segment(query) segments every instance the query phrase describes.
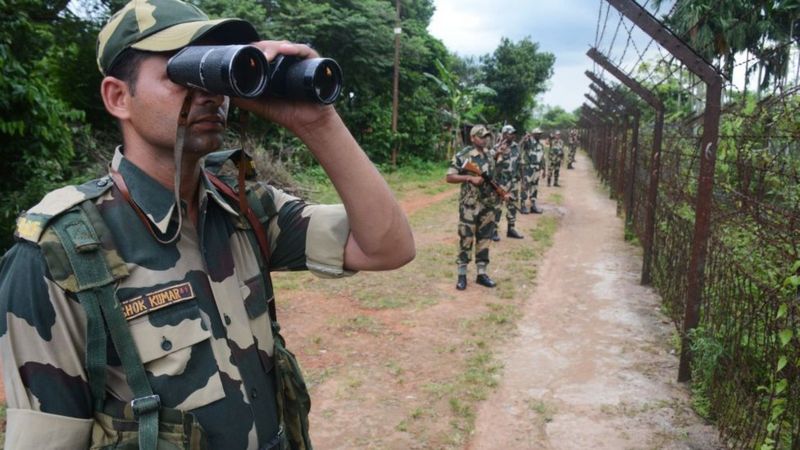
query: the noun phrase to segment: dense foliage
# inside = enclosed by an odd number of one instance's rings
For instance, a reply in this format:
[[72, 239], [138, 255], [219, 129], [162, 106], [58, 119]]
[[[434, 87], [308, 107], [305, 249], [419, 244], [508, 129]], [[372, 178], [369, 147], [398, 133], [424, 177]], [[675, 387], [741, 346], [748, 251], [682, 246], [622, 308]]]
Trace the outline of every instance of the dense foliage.
[[534, 105], [534, 99], [537, 94], [544, 92], [545, 88], [544, 84], [552, 75], [552, 69], [555, 59], [553, 54], [539, 51], [538, 44], [526, 38], [517, 43], [512, 42], [505, 37], [492, 55], [483, 58], [485, 84], [498, 93], [490, 102], [490, 107], [487, 115], [490, 123], [501, 122], [510, 123], [519, 129], [523, 129], [530, 116], [531, 109]]
[[56, 34], [51, 23], [58, 22], [58, 6], [46, 3], [26, 2], [12, 4], [5, 0], [0, 0], [0, 115], [0, 158], [4, 162], [0, 167], [0, 194], [4, 200], [0, 204], [0, 233], [3, 237], [1, 242], [8, 242], [12, 233], [14, 219], [19, 212], [34, 203], [50, 188], [63, 181], [75, 156], [73, 137], [81, 132], [83, 112], [75, 108], [59, 92], [59, 80], [51, 70], [55, 61], [68, 58], [76, 52], [73, 46], [55, 46]]
[[[709, 60], [720, 58], [723, 62], [722, 66], [726, 74], [730, 77], [733, 71], [737, 55], [746, 50], [758, 58], [758, 63], [749, 67], [748, 73], [763, 68], [758, 87], [764, 88], [772, 82], [784, 79], [787, 75], [787, 71], [791, 54], [791, 43], [800, 39], [800, 28], [796, 25], [800, 12], [800, 8], [796, 0], [773, 0], [769, 1], [737, 0], [677, 0], [672, 6], [672, 12], [667, 18], [667, 23], [681, 35], [686, 37], [688, 41], [697, 52]], [[658, 5], [671, 3], [664, 0], [656, 0]]]

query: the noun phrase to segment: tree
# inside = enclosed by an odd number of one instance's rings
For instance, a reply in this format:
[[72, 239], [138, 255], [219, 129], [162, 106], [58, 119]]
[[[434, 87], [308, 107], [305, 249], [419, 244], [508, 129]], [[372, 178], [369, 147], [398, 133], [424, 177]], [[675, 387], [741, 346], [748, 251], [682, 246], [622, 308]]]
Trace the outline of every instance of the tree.
[[539, 51], [539, 45], [527, 37], [517, 43], [513, 43], [507, 38], [503, 38], [500, 45], [492, 55], [483, 56], [482, 60], [484, 67], [484, 83], [498, 93], [491, 102], [492, 108], [487, 109], [487, 117], [490, 122], [510, 122], [517, 128], [524, 129], [525, 122], [534, 103], [535, 96], [546, 89], [545, 82], [552, 76], [555, 57], [552, 53]]
[[[758, 65], [765, 71], [759, 87], [767, 87], [771, 81], [779, 81], [786, 77], [789, 64], [791, 44], [800, 41], [800, 14], [796, 0], [728, 0], [720, 2], [715, 0], [678, 0], [673, 7], [673, 13], [665, 20], [680, 36], [686, 36], [694, 49], [709, 60], [719, 58], [724, 71], [728, 77], [732, 76], [736, 54], [747, 50], [758, 58], [758, 63], [749, 68], [751, 73]], [[656, 5], [660, 7], [664, 0], [657, 0]]]
[[435, 82], [445, 95], [446, 103], [442, 111], [445, 118], [444, 122], [447, 127], [448, 138], [446, 155], [448, 159], [453, 155], [454, 150], [459, 143], [460, 127], [464, 121], [470, 122], [482, 117], [481, 114], [484, 104], [476, 101], [476, 96], [481, 94], [486, 95], [496, 95], [493, 90], [482, 84], [471, 86], [465, 86], [459, 79], [456, 74], [448, 70], [438, 59], [436, 65], [438, 76], [428, 73], [424, 74]]
[[322, 54], [336, 59], [342, 67], [345, 79], [344, 96], [338, 107], [345, 121], [370, 156], [380, 162], [388, 159], [394, 139], [400, 138], [403, 152], [407, 155], [429, 156], [441, 129], [441, 123], [437, 115], [435, 88], [427, 83], [422, 73], [436, 71], [434, 60], [447, 58], [447, 51], [441, 42], [431, 36], [427, 29], [433, 9], [431, 0], [404, 0], [402, 5], [401, 90], [398, 138], [391, 134], [391, 114], [395, 8], [392, 0], [364, 0], [360, 1], [340, 0], [315, 1], [309, 0], [288, 0], [270, 4], [271, 16], [260, 22], [262, 35], [267, 38], [310, 43]]
[[0, 208], [0, 250], [10, 245], [15, 218], [20, 211], [29, 208], [47, 191], [65, 178], [74, 155], [73, 135], [81, 126], [82, 113], [70, 107], [59, 95], [54, 78], [48, 71], [47, 56], [54, 48], [54, 27], [67, 3], [29, 2], [11, 4], [5, 0], [0, 0], [0, 16], [4, 19], [0, 30], [0, 139], [3, 143], [0, 149], [0, 158], [4, 162], [0, 168], [0, 196], [4, 199]]
[[535, 125], [547, 132], [558, 130], [563, 131], [570, 128], [573, 128], [577, 122], [577, 117], [574, 113], [568, 112], [559, 106], [545, 106], [545, 111], [540, 120]]

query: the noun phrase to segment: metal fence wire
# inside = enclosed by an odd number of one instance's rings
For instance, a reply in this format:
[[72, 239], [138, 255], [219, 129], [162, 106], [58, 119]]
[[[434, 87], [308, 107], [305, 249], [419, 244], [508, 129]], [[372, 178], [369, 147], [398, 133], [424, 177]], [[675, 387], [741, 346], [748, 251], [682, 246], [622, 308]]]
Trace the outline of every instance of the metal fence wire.
[[[672, 36], [666, 26], [647, 40], [635, 35], [654, 27], [654, 14], [630, 0], [601, 1], [601, 16], [609, 17], [608, 4], [626, 16], [622, 27], [602, 27], [611, 34], [611, 46], [600, 30], [589, 55], [595, 63], [593, 92], [581, 113], [582, 144], [590, 156], [600, 177], [626, 217], [626, 234], [644, 246], [643, 283], [653, 285], [662, 296], [664, 308], [681, 335], [691, 381], [695, 410], [716, 423], [730, 448], [800, 449], [800, 231], [800, 86], [789, 77], [773, 80], [771, 85], [750, 90], [729, 80], [723, 86], [724, 97], [714, 119], [720, 128], [710, 145], [708, 112], [714, 110], [712, 88], [671, 45], [666, 45], [657, 33]], [[692, 272], [699, 271], [698, 305], [691, 304]], [[750, 54], [740, 65], [756, 66], [760, 61]], [[708, 231], [704, 235], [698, 222], [704, 216], [708, 218]], [[661, 47], [657, 52], [638, 52], [639, 48]], [[697, 309], [697, 320], [691, 323], [692, 308]], [[797, 41], [789, 42], [793, 49], [800, 50]], [[638, 41], [635, 53], [627, 50]], [[628, 37], [616, 36], [622, 29]]]

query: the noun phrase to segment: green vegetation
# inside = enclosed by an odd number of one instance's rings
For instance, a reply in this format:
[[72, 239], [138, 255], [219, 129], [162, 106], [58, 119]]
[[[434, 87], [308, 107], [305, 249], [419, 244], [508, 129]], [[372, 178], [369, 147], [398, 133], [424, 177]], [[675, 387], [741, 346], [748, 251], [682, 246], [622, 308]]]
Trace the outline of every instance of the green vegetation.
[[[344, 1], [290, 0], [282, 1], [198, 0], [194, 2], [212, 17], [242, 17], [252, 22], [264, 38], [310, 43], [322, 54], [336, 59], [344, 69], [346, 84], [337, 108], [355, 138], [388, 178], [398, 169], [389, 165], [393, 147], [398, 149], [397, 166], [402, 170], [422, 170], [439, 167], [462, 145], [462, 127], [477, 121], [499, 124], [510, 122], [520, 128], [529, 123], [535, 95], [543, 91], [552, 71], [554, 56], [541, 51], [528, 37], [517, 43], [505, 38], [497, 49], [476, 61], [449, 53], [442, 43], [426, 31], [434, 11], [433, 0], [402, 0], [402, 18], [399, 121], [397, 134], [391, 133], [392, 75], [396, 2], [385, 0]], [[104, 171], [105, 163], [120, 140], [115, 122], [105, 113], [98, 91], [101, 78], [95, 63], [95, 36], [108, 17], [125, 2], [114, 0], [86, 0], [69, 9], [70, 2], [27, 1], [22, 3], [0, 0], [0, 14], [4, 18], [0, 33], [0, 140], [0, 157], [5, 163], [0, 171], [0, 253], [9, 247], [17, 213], [34, 205], [47, 191], [64, 184], [81, 182]], [[259, 172], [273, 183], [303, 196], [309, 195], [316, 201], [336, 201], [336, 197], [310, 153], [290, 133], [273, 125], [251, 119], [248, 131], [251, 147], [267, 169]]]

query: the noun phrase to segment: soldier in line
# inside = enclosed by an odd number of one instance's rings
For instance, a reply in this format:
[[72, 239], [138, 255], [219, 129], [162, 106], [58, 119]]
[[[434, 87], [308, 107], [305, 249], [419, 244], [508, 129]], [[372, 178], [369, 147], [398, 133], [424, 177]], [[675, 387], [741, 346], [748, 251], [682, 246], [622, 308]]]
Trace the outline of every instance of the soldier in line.
[[573, 169], [574, 167], [575, 160], [578, 142], [578, 137], [577, 130], [571, 129], [569, 134], [568, 143], [569, 149], [568, 158], [567, 169]]
[[522, 180], [520, 200], [521, 202], [520, 214], [526, 214], [533, 213], [540, 214], [544, 211], [538, 207], [536, 202], [538, 195], [538, 185], [542, 170], [545, 163], [544, 156], [544, 147], [541, 142], [542, 130], [537, 127], [531, 133], [527, 135], [523, 142], [521, 155], [522, 165]]
[[553, 186], [560, 186], [559, 183], [560, 165], [561, 166], [564, 154], [564, 143], [560, 136], [560, 131], [556, 130], [550, 141], [547, 166], [547, 185], [551, 187], [551, 181]]
[[516, 215], [518, 207], [520, 183], [521, 177], [520, 152], [515, 136], [516, 131], [512, 125], [504, 125], [501, 130], [501, 139], [494, 148], [496, 162], [495, 177], [498, 183], [509, 195], [505, 202], [498, 202], [495, 211], [495, 221], [496, 225], [493, 240], [499, 242], [500, 238], [497, 230], [501, 219], [503, 203], [506, 205], [507, 237], [517, 239], [523, 239], [522, 235], [515, 229]]
[[[413, 237], [407, 220], [386, 184], [332, 107], [297, 101], [235, 99], [175, 84], [166, 76], [169, 55], [188, 45], [253, 44], [271, 61], [278, 53], [306, 58], [318, 56], [306, 45], [261, 40], [252, 24], [238, 19], [211, 20], [195, 6], [175, 0], [133, 0], [111, 17], [98, 36], [97, 63], [104, 76], [100, 89], [106, 110], [120, 123], [123, 145], [117, 146], [108, 177], [54, 191], [17, 220], [16, 242], [0, 262], [0, 315], [4, 319], [0, 339], [7, 404], [6, 448], [23, 449], [265, 449], [311, 448], [307, 437], [307, 393], [292, 389], [302, 385], [273, 318], [274, 302], [270, 270], [309, 270], [322, 277], [342, 277], [360, 270], [383, 270], [401, 266], [414, 257]], [[341, 195], [344, 205], [312, 205], [264, 183], [245, 179], [248, 160], [242, 151], [216, 152], [223, 143], [230, 102], [295, 133], [318, 160]], [[217, 177], [209, 167], [210, 161], [240, 160], [240, 177]]]
[[[458, 227], [459, 243], [459, 252], [457, 257], [458, 271], [456, 289], [466, 290], [467, 282], [466, 278], [468, 265], [471, 260], [472, 249], [474, 243], [477, 272], [476, 283], [492, 289], [497, 284], [487, 275], [487, 266], [489, 262], [489, 245], [496, 226], [494, 219], [494, 209], [499, 200], [498, 195], [482, 174], [491, 176], [495, 171], [495, 161], [494, 154], [488, 146], [492, 136], [490, 131], [483, 125], [474, 125], [470, 131], [470, 138], [472, 145], [466, 147], [454, 155], [446, 175], [446, 183], [461, 184], [459, 202], [459, 223]], [[480, 173], [466, 170], [467, 163], [472, 163]]]

